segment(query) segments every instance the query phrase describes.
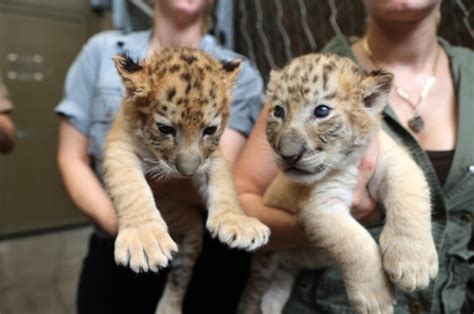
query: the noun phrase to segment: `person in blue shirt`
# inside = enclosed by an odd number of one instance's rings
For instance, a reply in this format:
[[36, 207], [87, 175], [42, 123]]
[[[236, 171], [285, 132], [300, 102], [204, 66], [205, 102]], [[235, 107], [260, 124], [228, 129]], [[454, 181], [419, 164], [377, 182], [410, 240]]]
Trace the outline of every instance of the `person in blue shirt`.
[[[171, 0], [156, 0], [154, 8], [154, 27], [148, 31], [125, 33], [114, 31], [103, 32], [94, 36], [86, 43], [70, 68], [66, 78], [64, 98], [55, 110], [60, 116], [58, 154], [57, 158], [60, 171], [68, 193], [78, 208], [91, 219], [95, 227], [89, 243], [89, 250], [81, 272], [77, 304], [79, 313], [153, 313], [160, 296], [167, 272], [134, 274], [130, 269], [116, 266], [113, 255], [114, 239], [117, 233], [117, 217], [111, 201], [103, 186], [102, 178], [103, 148], [106, 135], [120, 106], [124, 89], [111, 57], [126, 51], [132, 58], [142, 60], [151, 53], [163, 47], [176, 46], [198, 47], [221, 60], [243, 59], [243, 65], [234, 89], [230, 120], [221, 140], [222, 151], [230, 165], [234, 165], [245, 143], [248, 135], [261, 108], [263, 89], [263, 82], [259, 73], [246, 58], [219, 46], [212, 36], [203, 35], [208, 12], [213, 4], [212, 0], [177, 1]], [[203, 252], [195, 267], [183, 308], [184, 312], [209, 312], [234, 313], [247, 276], [249, 256], [245, 253], [229, 249], [206, 235]], [[190, 187], [175, 183], [175, 190], [183, 197], [194, 197]], [[160, 187], [152, 183], [155, 188]]]

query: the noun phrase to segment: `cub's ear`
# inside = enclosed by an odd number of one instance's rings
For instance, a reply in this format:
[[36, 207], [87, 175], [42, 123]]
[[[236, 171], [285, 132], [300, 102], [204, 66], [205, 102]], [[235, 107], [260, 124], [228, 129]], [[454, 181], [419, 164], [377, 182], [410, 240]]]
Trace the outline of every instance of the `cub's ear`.
[[242, 61], [238, 59], [233, 59], [235, 60], [225, 61], [221, 61], [223, 72], [224, 70], [224, 76], [229, 84], [232, 85], [234, 84], [240, 72]]
[[278, 83], [280, 80], [281, 72], [282, 71], [273, 69], [273, 70], [270, 71], [269, 80], [267, 86], [266, 92], [267, 98], [271, 100], [273, 96], [278, 88]]
[[362, 83], [364, 90], [362, 101], [364, 106], [366, 110], [374, 114], [380, 113], [388, 103], [388, 98], [393, 82], [393, 74], [390, 73], [383, 70], [375, 70], [368, 73], [366, 77], [363, 79]]
[[119, 54], [114, 57], [113, 61], [121, 77], [125, 87], [130, 91], [135, 94], [140, 94], [143, 90], [143, 86], [144, 78], [145, 74], [143, 65], [134, 60], [127, 54]]

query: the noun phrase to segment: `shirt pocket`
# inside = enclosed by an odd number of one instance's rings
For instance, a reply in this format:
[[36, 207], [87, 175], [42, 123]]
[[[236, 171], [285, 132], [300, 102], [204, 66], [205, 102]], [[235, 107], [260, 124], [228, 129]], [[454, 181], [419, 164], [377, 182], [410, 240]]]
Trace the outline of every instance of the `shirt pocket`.
[[465, 299], [465, 288], [467, 282], [473, 273], [473, 269], [474, 253], [467, 251], [459, 252], [449, 255], [448, 266], [449, 275], [447, 283], [442, 292], [442, 298], [445, 308], [450, 313], [458, 313], [460, 311]]
[[111, 127], [114, 119], [120, 107], [122, 99], [121, 89], [112, 87], [98, 87], [96, 90], [95, 96], [93, 100], [91, 123], [90, 140], [89, 152], [97, 162], [101, 162], [103, 158], [103, 153], [104, 145], [107, 134]]
[[[351, 313], [355, 313], [352, 308], [348, 299], [344, 283], [342, 279], [341, 272], [335, 267], [329, 267], [315, 273], [314, 279], [315, 283], [314, 294], [314, 309], [316, 313], [344, 313], [342, 314]], [[378, 239], [382, 227], [370, 228], [369, 231], [375, 239]]]
[[[314, 292], [314, 308], [317, 313], [355, 313], [352, 308], [346, 293], [345, 286], [340, 271], [333, 267], [324, 270], [315, 278], [317, 282]], [[394, 313], [409, 313], [409, 296], [397, 290], [397, 304], [394, 308]], [[368, 230], [373, 237], [378, 242], [379, 238], [385, 224], [377, 224], [369, 227]]]
[[454, 207], [471, 207], [470, 210], [474, 211], [473, 205], [474, 203], [474, 173], [470, 172], [471, 171], [467, 171], [464, 175], [446, 194], [446, 198], [449, 203], [449, 207], [453, 208]]

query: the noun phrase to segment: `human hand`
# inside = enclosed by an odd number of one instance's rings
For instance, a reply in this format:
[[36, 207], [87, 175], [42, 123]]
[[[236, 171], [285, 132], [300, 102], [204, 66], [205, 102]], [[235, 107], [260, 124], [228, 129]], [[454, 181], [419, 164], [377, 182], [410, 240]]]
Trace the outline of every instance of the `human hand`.
[[368, 184], [375, 170], [380, 150], [378, 139], [374, 138], [364, 154], [359, 166], [359, 175], [357, 184], [353, 191], [353, 195], [351, 213], [356, 220], [363, 224], [371, 224], [377, 222], [380, 217], [380, 212], [376, 209], [377, 201], [370, 196], [368, 189]]

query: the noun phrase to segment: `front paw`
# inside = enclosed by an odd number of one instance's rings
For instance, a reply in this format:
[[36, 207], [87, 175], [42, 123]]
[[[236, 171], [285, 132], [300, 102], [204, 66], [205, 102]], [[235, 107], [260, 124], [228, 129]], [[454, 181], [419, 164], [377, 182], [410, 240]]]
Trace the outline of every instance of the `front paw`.
[[438, 271], [438, 259], [436, 249], [431, 234], [424, 236], [417, 233], [414, 229], [412, 235], [399, 235], [390, 227], [386, 225], [380, 237], [380, 245], [383, 257], [384, 268], [389, 275], [392, 281], [398, 285], [402, 290], [409, 293], [426, 288], [429, 284], [430, 279], [434, 279], [437, 275]]
[[152, 270], [151, 271], [156, 272], [161, 268], [166, 267], [171, 259], [173, 254], [177, 252], [178, 248], [176, 244], [172, 239], [166, 229], [157, 221], [151, 221], [135, 227], [128, 227], [121, 229], [115, 242], [115, 260], [117, 264], [125, 266], [130, 265], [130, 268], [136, 272]]
[[227, 244], [233, 248], [239, 248], [249, 250], [249, 251], [254, 250], [264, 245], [269, 241], [270, 229], [255, 218], [243, 215], [245, 214], [224, 212], [225, 213], [210, 213], [207, 222], [207, 228], [213, 237], [218, 237], [220, 241]]
[[356, 313], [373, 314], [388, 314], [393, 313], [393, 306], [396, 302], [395, 290], [393, 285], [387, 277], [384, 271], [380, 259], [380, 264], [367, 267], [358, 267], [357, 274], [351, 276], [350, 274], [345, 281], [348, 297]]

